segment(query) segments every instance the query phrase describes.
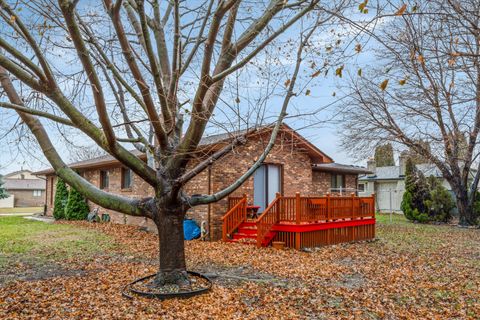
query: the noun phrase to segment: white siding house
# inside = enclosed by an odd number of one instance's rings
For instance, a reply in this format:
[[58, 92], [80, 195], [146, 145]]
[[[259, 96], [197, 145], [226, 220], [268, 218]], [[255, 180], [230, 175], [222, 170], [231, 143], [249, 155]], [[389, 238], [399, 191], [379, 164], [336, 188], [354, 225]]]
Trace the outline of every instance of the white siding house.
[[[403, 156], [399, 156], [399, 166], [376, 167], [374, 160], [369, 160], [367, 169], [373, 173], [367, 174], [359, 177], [358, 185], [358, 190], [365, 190], [359, 193], [360, 197], [375, 193], [376, 197], [376, 210], [379, 212], [396, 212], [401, 213], [401, 204], [405, 188], [405, 172], [406, 158]], [[427, 177], [432, 175], [440, 180], [444, 187], [448, 190], [453, 193], [450, 186], [436, 166], [432, 164], [419, 164], [415, 167]]]

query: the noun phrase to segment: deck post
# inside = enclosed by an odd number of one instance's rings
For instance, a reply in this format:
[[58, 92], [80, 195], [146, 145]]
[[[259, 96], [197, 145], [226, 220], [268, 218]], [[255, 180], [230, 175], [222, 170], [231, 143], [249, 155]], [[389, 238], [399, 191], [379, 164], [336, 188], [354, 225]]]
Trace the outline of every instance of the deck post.
[[355, 195], [352, 191], [351, 195], [352, 207], [351, 205], [352, 210], [351, 215], [352, 215], [351, 217], [352, 221], [355, 217], [356, 216], [355, 211]]
[[372, 217], [375, 218], [375, 193], [372, 193], [371, 198], [372, 196]]
[[[296, 198], [295, 202], [296, 208], [296, 224], [299, 225], [301, 221], [301, 200], [300, 193], [298, 192], [296, 192]], [[295, 235], [295, 248], [296, 250], [300, 250], [301, 246], [301, 236], [300, 232], [296, 232]]]
[[243, 215], [243, 220], [245, 221], [247, 217], [247, 194], [245, 193], [243, 193], [243, 197], [242, 201], [244, 201], [242, 213]]
[[326, 194], [326, 220], [329, 221], [330, 219], [330, 194], [328, 191]]
[[296, 192], [296, 198], [295, 202], [296, 208], [296, 223], [297, 225], [300, 224], [301, 218], [301, 200], [300, 193], [298, 192]]
[[[284, 211], [283, 210], [284, 208], [282, 206], [280, 201], [277, 201], [276, 207], [277, 205], [276, 212], [276, 222], [277, 224], [280, 220], [280, 210]], [[281, 195], [278, 191], [276, 194], [276, 199], [278, 199], [282, 196]]]

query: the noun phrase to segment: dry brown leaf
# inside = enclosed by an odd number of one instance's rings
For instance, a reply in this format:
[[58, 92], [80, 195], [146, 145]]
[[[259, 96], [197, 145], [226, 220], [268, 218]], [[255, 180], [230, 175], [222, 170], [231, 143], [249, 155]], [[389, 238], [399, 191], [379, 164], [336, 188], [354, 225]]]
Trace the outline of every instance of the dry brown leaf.
[[403, 4], [398, 10], [395, 14], [396, 16], [400, 16], [404, 14], [405, 13], [407, 8], [407, 4]]
[[388, 85], [389, 79], [386, 79], [383, 81], [382, 82], [379, 87], [380, 87], [382, 91], [385, 91]]

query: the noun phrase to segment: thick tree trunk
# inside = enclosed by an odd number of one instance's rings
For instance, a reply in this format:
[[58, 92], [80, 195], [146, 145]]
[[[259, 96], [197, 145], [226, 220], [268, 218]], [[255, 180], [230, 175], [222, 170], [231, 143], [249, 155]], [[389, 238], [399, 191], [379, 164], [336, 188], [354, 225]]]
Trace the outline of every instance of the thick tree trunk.
[[156, 277], [154, 281], [154, 286], [163, 286], [169, 284], [176, 284], [182, 287], [188, 287], [190, 284], [186, 270], [184, 243], [183, 222], [185, 214], [179, 207], [174, 209], [160, 209], [156, 217], [155, 222], [158, 230], [159, 244], [159, 269]]
[[475, 220], [473, 208], [473, 204], [469, 201], [469, 197], [468, 192], [466, 187], [458, 186], [451, 186], [456, 195], [456, 203], [458, 211], [459, 217], [459, 226], [466, 226], [475, 225]]

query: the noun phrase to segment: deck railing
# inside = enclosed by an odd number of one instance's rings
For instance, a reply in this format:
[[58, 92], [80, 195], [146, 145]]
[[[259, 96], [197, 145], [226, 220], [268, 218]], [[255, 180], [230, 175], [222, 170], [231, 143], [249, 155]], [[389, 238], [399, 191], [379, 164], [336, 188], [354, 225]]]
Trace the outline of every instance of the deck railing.
[[[281, 224], [286, 225], [290, 224], [295, 225], [315, 224], [328, 222], [341, 221], [349, 221], [375, 217], [374, 195], [367, 197], [357, 197], [353, 193], [349, 196], [332, 196], [328, 194], [322, 197], [317, 197], [311, 196], [303, 197], [297, 192], [294, 197], [285, 197], [278, 194], [275, 199], [260, 216], [257, 220], [257, 246], [268, 245], [265, 242], [269, 233], [275, 224]], [[299, 243], [300, 239], [295, 242]], [[295, 235], [300, 237], [300, 234]]]
[[[299, 192], [293, 196], [285, 197], [277, 193], [276, 197], [256, 220], [257, 234], [257, 246], [268, 245], [268, 242], [272, 240], [271, 232], [276, 224], [283, 226], [294, 225], [292, 226], [316, 225], [329, 222], [334, 222], [343, 223], [343, 222], [364, 224], [363, 218], [367, 224], [368, 218], [375, 218], [375, 196], [365, 197], [359, 197], [352, 193], [350, 196], [333, 196], [329, 194], [321, 197], [311, 196], [302, 197]], [[247, 198], [245, 194], [243, 197], [231, 197], [228, 199], [229, 211], [222, 217], [223, 222], [222, 235], [223, 240], [228, 240], [235, 231], [243, 222], [247, 220]], [[301, 246], [302, 239], [299, 231], [295, 233], [295, 240], [296, 246]], [[371, 233], [374, 235], [374, 226]], [[356, 237], [352, 235], [352, 240]]]
[[241, 200], [245, 197], [241, 196], [229, 196], [228, 199], [228, 210], [232, 209], [238, 202], [243, 201]]
[[244, 196], [237, 201], [222, 218], [223, 222], [222, 227], [222, 240], [226, 241], [234, 231], [238, 228], [240, 224], [246, 220], [247, 212], [247, 198], [245, 194]]
[[279, 216], [279, 221], [283, 223], [295, 223], [297, 224], [339, 220], [344, 219], [354, 219], [359, 218], [374, 217], [374, 196], [366, 197], [358, 197], [353, 194], [350, 196], [332, 196], [328, 194], [322, 197], [311, 197], [313, 196], [301, 197], [298, 192], [295, 197], [280, 197], [279, 202], [280, 211]]
[[267, 235], [271, 230], [274, 225], [279, 222], [279, 218], [282, 211], [280, 206], [282, 197], [277, 193], [276, 197], [258, 218], [256, 221], [257, 231], [257, 247], [261, 247]]

